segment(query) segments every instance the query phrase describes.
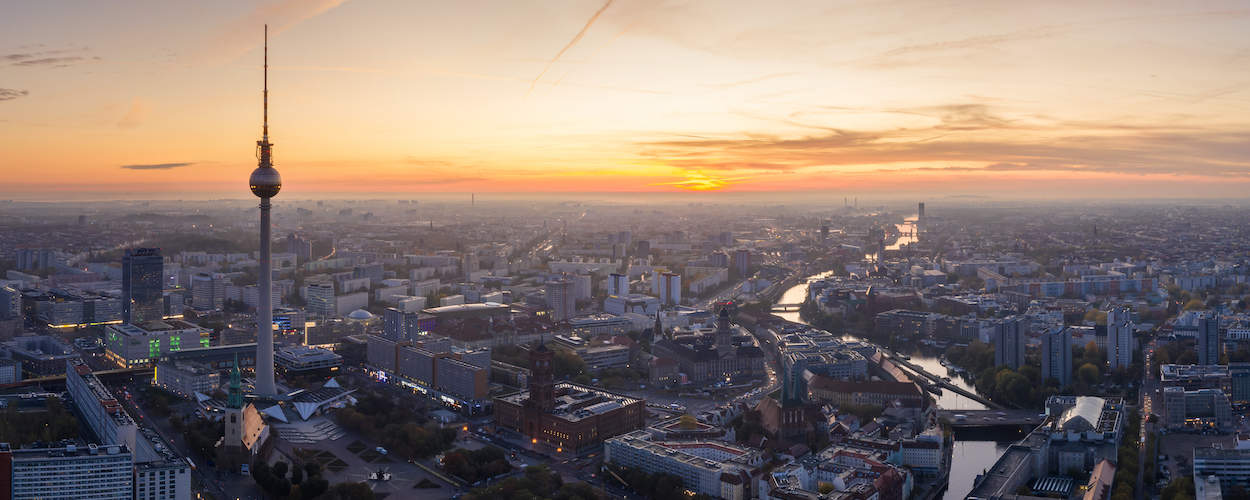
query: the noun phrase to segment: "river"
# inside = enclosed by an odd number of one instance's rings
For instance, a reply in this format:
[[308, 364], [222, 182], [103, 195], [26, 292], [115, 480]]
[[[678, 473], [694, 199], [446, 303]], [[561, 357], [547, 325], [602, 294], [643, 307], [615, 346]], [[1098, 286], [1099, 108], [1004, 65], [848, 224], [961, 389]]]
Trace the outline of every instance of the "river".
[[[971, 490], [973, 481], [977, 474], [990, 467], [1007, 447], [1020, 437], [1004, 435], [1001, 440], [982, 440], [972, 441], [955, 439], [952, 451], [952, 467], [948, 489], [943, 496], [944, 500], [963, 499]], [[939, 408], [957, 410], [976, 410], [987, 409], [984, 405], [950, 391], [943, 391], [942, 395], [935, 398]], [[948, 373], [945, 366], [941, 365], [939, 357], [932, 352], [915, 351], [904, 353], [910, 355], [910, 362], [920, 366], [931, 373], [940, 375]], [[811, 276], [784, 292], [778, 303], [789, 304], [805, 302], [807, 294], [807, 281], [832, 276], [833, 270]], [[971, 392], [976, 392], [967, 379], [951, 374], [951, 383]], [[799, 311], [773, 312], [786, 320], [807, 324], [799, 317]], [[844, 338], [859, 340], [854, 336], [844, 335]]]

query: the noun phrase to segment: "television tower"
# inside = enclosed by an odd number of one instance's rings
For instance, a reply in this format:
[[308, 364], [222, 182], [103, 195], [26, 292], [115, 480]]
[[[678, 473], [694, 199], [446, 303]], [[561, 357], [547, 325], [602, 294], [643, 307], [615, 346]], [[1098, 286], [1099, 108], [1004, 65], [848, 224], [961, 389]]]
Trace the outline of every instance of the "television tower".
[[272, 314], [272, 292], [270, 199], [278, 194], [281, 188], [281, 176], [272, 165], [271, 150], [273, 145], [269, 142], [267, 105], [268, 101], [267, 76], [267, 25], [265, 25], [264, 51], [263, 127], [261, 140], [257, 141], [258, 167], [251, 173], [249, 183], [251, 191], [260, 199], [260, 243], [259, 282], [257, 314], [257, 345], [255, 394], [264, 397], [275, 396], [273, 335]]

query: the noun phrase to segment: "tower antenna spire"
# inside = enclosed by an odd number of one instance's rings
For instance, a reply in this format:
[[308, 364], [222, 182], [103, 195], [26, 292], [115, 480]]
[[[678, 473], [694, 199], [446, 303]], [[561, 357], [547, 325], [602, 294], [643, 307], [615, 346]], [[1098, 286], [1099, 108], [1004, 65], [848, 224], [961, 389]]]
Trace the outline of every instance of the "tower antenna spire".
[[268, 105], [267, 71], [268, 67], [267, 62], [267, 23], [264, 26], [264, 49], [263, 78], [264, 81], [263, 86], [263, 139], [265, 143], [268, 143], [268, 122], [267, 115]]

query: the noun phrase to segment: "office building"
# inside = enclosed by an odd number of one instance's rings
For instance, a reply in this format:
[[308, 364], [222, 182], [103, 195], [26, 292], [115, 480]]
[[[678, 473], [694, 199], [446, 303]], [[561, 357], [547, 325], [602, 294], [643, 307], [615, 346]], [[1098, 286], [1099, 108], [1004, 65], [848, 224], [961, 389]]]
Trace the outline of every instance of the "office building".
[[122, 320], [127, 323], [135, 323], [162, 318], [164, 310], [163, 289], [163, 259], [159, 248], [126, 249], [122, 262]]
[[196, 393], [210, 394], [220, 386], [220, 373], [207, 364], [191, 362], [171, 362], [158, 363], [154, 369], [153, 383], [166, 390], [191, 399]]
[[629, 318], [607, 314], [594, 314], [586, 316], [580, 316], [569, 320], [569, 324], [572, 334], [583, 338], [591, 338], [601, 335], [622, 335], [627, 333], [633, 325]]
[[71, 347], [53, 336], [26, 336], [15, 338], [3, 343], [4, 349], [8, 351], [12, 360], [20, 364], [21, 371], [26, 374], [24, 378], [30, 378], [63, 374], [67, 361], [80, 360], [80, 354]]
[[486, 397], [488, 393], [489, 368], [485, 368], [451, 357], [438, 357], [435, 361], [436, 374], [434, 387], [438, 390], [466, 400], [478, 400]]
[[432, 335], [421, 336], [417, 341], [396, 341], [371, 334], [367, 339], [367, 352], [366, 369], [375, 373], [384, 373], [387, 380], [400, 386], [424, 392], [435, 391], [448, 395], [453, 402], [463, 408], [463, 402], [478, 405], [487, 398], [489, 391], [490, 349], [454, 350], [449, 338]]
[[1009, 317], [996, 321], [993, 326], [992, 338], [995, 349], [995, 366], [1005, 366], [1015, 369], [1024, 364], [1025, 356], [1025, 341], [1021, 320], [1016, 317]]
[[1221, 341], [1218, 328], [1219, 324], [1218, 316], [1210, 312], [1206, 312], [1199, 317], [1197, 323], [1198, 328], [1197, 337], [1198, 363], [1202, 365], [1212, 365], [1220, 363], [1220, 353]]
[[1212, 428], [1222, 431], [1228, 431], [1234, 429], [1234, 422], [1230, 401], [1227, 395], [1220, 389], [1203, 389], [1188, 391], [1180, 387], [1164, 387], [1162, 392], [1163, 396], [1163, 412], [1162, 425], [1169, 429], [1180, 429], [1188, 426], [1201, 429]]
[[127, 368], [153, 366], [163, 354], [190, 349], [209, 347], [211, 330], [177, 319], [147, 321], [140, 324], [124, 324], [108, 325], [105, 330], [106, 357], [119, 366]]
[[1058, 381], [1060, 388], [1070, 385], [1072, 381], [1072, 336], [1067, 328], [1060, 327], [1047, 332], [1042, 335], [1041, 352], [1041, 375], [1043, 380], [1053, 379]]
[[1195, 447], [1193, 453], [1193, 475], [1198, 478], [1217, 477], [1223, 487], [1244, 486], [1250, 485], [1250, 448], [1237, 448]]
[[148, 499], [136, 495], [134, 489], [134, 464], [131, 451], [123, 445], [111, 444], [101, 446], [94, 444], [84, 446], [73, 444], [55, 448], [11, 449], [7, 443], [0, 443], [0, 463], [6, 468], [0, 473], [8, 476], [10, 484], [0, 484], [0, 497], [18, 500], [52, 499], [115, 500]]
[[498, 425], [523, 434], [551, 449], [579, 453], [594, 447], [605, 439], [643, 428], [645, 421], [645, 400], [573, 383], [555, 383], [552, 364], [553, 352], [541, 343], [530, 349], [530, 376], [528, 390], [495, 397], [495, 414]]
[[285, 374], [298, 375], [308, 373], [318, 372], [326, 374], [336, 371], [343, 363], [343, 357], [329, 350], [321, 348], [298, 345], [296, 346], [286, 346], [279, 349], [275, 354], [275, 365]]
[[604, 442], [604, 461], [610, 464], [644, 471], [649, 474], [666, 473], [680, 478], [686, 490], [716, 498], [743, 500], [752, 498], [752, 471], [759, 469], [765, 462], [764, 452], [741, 447], [721, 441], [668, 441], [660, 440], [647, 431], [639, 430], [609, 439]]
[[551, 313], [551, 320], [554, 322], [564, 321], [574, 316], [576, 312], [576, 307], [573, 281], [565, 278], [552, 280], [547, 282], [546, 287], [546, 304]]

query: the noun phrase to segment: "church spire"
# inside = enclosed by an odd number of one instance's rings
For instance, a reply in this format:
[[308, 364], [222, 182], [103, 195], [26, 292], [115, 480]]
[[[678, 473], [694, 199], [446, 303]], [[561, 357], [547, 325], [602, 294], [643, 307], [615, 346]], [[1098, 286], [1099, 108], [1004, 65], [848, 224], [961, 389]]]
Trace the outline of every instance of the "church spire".
[[230, 373], [230, 377], [228, 399], [227, 403], [229, 408], [240, 409], [243, 405], [243, 400], [241, 386], [241, 373], [239, 367], [239, 361], [237, 353], [234, 360], [234, 365]]

